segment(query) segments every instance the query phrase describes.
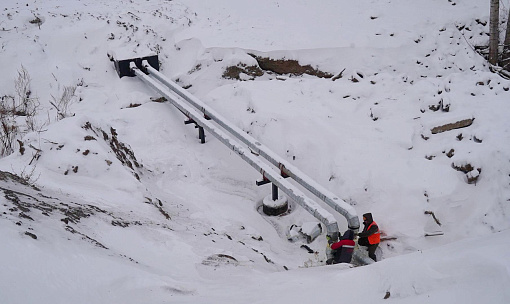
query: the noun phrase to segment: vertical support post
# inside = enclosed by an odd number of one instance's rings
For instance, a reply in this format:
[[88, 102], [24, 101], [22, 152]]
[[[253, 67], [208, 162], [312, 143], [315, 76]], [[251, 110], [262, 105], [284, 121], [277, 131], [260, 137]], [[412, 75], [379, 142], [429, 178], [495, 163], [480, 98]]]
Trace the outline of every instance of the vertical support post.
[[205, 135], [204, 128], [200, 126], [198, 126], [199, 132], [199, 139], [200, 139], [202, 144], [206, 143], [205, 142]]
[[277, 201], [278, 199], [278, 189], [277, 184], [276, 186], [273, 182], [272, 185], [272, 199], [273, 201]]

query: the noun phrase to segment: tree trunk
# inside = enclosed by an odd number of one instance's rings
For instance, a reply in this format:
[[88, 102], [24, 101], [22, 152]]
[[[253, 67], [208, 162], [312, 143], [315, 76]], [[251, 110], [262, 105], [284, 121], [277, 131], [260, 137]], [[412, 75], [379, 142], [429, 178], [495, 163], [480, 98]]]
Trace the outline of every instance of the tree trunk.
[[498, 57], [499, 32], [499, 0], [491, 0], [490, 7], [490, 29], [489, 52], [489, 63], [493, 65], [497, 65]]
[[502, 56], [501, 65], [503, 68], [510, 71], [510, 8], [509, 11], [506, 30], [506, 32]]

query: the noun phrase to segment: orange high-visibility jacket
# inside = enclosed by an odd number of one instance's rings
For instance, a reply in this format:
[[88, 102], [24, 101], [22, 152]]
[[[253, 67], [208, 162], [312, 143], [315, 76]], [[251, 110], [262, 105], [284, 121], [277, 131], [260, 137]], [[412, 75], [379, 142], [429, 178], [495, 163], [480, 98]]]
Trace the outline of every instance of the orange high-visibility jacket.
[[368, 231], [372, 225], [376, 225], [377, 227], [377, 231], [373, 234], [369, 236], [368, 235], [368, 240], [371, 245], [378, 244], [380, 243], [380, 232], [378, 227], [376, 223], [374, 221], [368, 226], [367, 231]]

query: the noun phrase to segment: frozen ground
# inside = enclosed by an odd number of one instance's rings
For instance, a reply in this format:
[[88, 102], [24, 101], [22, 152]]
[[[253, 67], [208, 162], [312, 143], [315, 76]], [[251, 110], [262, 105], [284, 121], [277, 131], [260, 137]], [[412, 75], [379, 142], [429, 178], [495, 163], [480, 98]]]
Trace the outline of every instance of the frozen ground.
[[[510, 82], [490, 72], [487, 63], [473, 48], [487, 43], [489, 4], [479, 0], [379, 1], [256, 1], [102, 1], [98, 0], [21, 2], [4, 0], [0, 6], [0, 95], [3, 101], [16, 94], [15, 79], [24, 66], [30, 76], [31, 97], [41, 103], [37, 120], [41, 132], [27, 132], [23, 116], [18, 118], [23, 155], [17, 143], [14, 154], [0, 159], [0, 170], [30, 177], [38, 190], [2, 174], [0, 183], [4, 195], [0, 205], [0, 303], [10, 303], [236, 303], [296, 303], [327, 301], [425, 303], [510, 303], [508, 252], [510, 248], [510, 123], [508, 119]], [[145, 55], [148, 51], [159, 52], [162, 72], [354, 207], [359, 216], [369, 211], [386, 234], [397, 238], [381, 244], [382, 261], [369, 266], [350, 268], [344, 265], [325, 266], [325, 234], [310, 244], [313, 254], [300, 247], [304, 242], [287, 242], [286, 230], [291, 226], [318, 221], [293, 202], [290, 215], [273, 219], [260, 215], [261, 200], [270, 193], [270, 186], [255, 186], [261, 176], [211, 135], [203, 146], [197, 139], [198, 131], [183, 122], [186, 118], [169, 104], [150, 101], [158, 96], [136, 78], [119, 78], [106, 55], [109, 50]], [[335, 76], [331, 78], [263, 72], [255, 76], [246, 68], [259, 65], [254, 57], [294, 60]], [[65, 87], [77, 88], [67, 118], [59, 120], [51, 102], [58, 101]], [[434, 134], [432, 128], [474, 117], [470, 127]], [[228, 68], [235, 66], [244, 71], [236, 78], [224, 76]], [[510, 3], [503, 0], [501, 17], [505, 21]], [[345, 219], [336, 213], [342, 231], [347, 228]], [[438, 225], [428, 212], [432, 212], [442, 225]], [[431, 237], [424, 235], [439, 232], [444, 235]]]

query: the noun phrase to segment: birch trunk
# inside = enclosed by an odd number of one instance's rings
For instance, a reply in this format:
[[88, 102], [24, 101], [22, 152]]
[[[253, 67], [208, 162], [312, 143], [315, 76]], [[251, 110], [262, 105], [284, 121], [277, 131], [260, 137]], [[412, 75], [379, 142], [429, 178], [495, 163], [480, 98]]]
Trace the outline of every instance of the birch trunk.
[[490, 7], [490, 29], [489, 52], [489, 63], [493, 65], [497, 65], [498, 57], [499, 29], [498, 31], [499, 21], [499, 0], [491, 0]]
[[506, 32], [503, 49], [501, 64], [501, 66], [505, 69], [510, 71], [510, 8], [509, 11], [507, 23]]

